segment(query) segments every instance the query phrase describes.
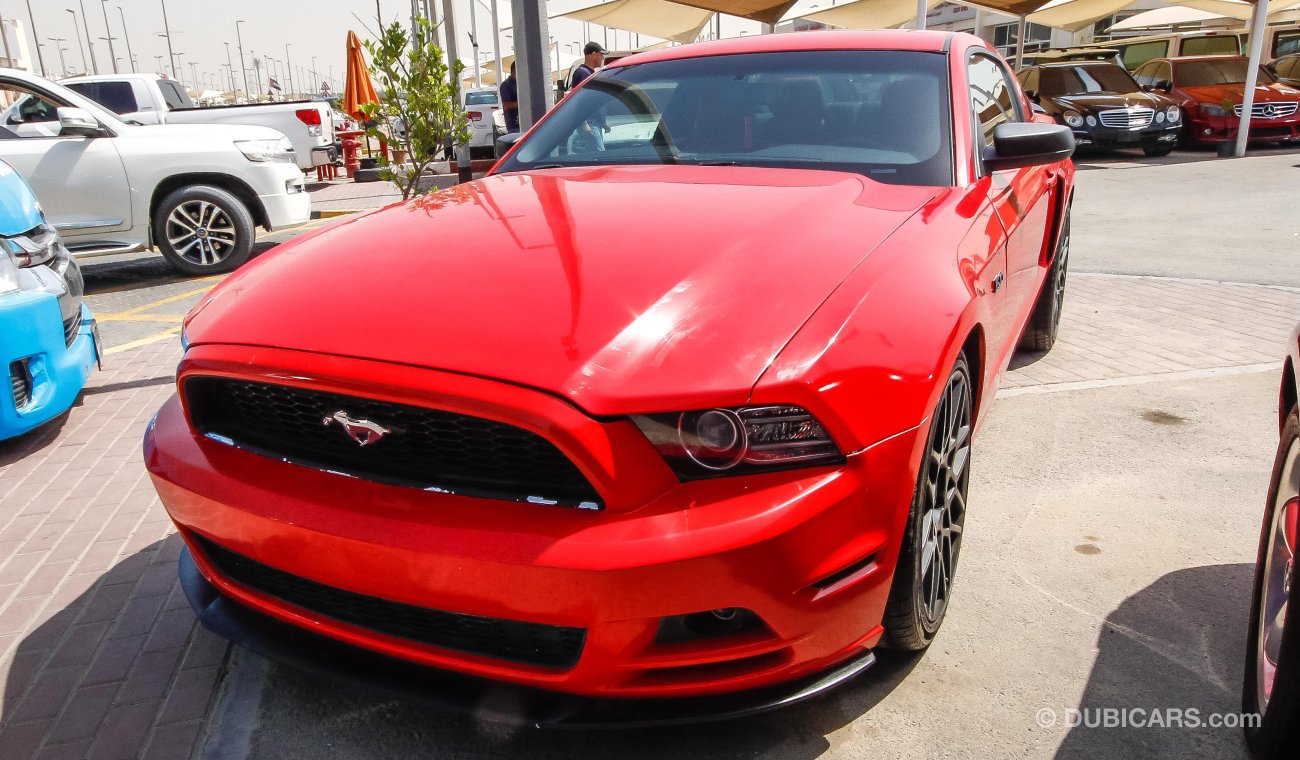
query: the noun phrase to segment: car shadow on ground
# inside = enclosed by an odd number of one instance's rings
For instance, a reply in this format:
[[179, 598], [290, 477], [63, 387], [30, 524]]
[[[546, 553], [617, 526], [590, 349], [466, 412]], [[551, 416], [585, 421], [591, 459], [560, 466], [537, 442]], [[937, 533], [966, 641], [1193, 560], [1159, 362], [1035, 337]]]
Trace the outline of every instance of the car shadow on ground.
[[[1122, 167], [1113, 165], [1120, 165], [1124, 168], [1134, 168], [1130, 165], [1155, 166], [1176, 165], [1219, 160], [1224, 157], [1219, 155], [1217, 146], [1190, 146], [1178, 148], [1168, 155], [1161, 157], [1147, 157], [1140, 148], [1109, 150], [1102, 150], [1078, 147], [1073, 157], [1076, 168], [1083, 170], [1096, 170]], [[1286, 154], [1300, 154], [1300, 146], [1293, 144], [1252, 144], [1248, 150], [1247, 156], [1256, 156]]]
[[[79, 582], [73, 575], [68, 586], [48, 595], [48, 605], [36, 619], [39, 624], [22, 635], [3, 681], [0, 705], [0, 759], [37, 757], [42, 744], [67, 757], [188, 757], [200, 731], [216, 670], [224, 659], [227, 643], [198, 628], [176, 578], [176, 563], [182, 540], [174, 533], [112, 563], [106, 571]], [[203, 672], [183, 670], [201, 663]], [[196, 674], [208, 679], [192, 683]]]
[[[37, 428], [21, 435], [0, 441], [0, 468], [10, 465], [53, 443], [68, 422], [69, 414], [66, 412], [44, 423]], [[78, 406], [83, 402], [80, 394], [72, 406]]]
[[[876, 665], [854, 680], [824, 696], [804, 704], [745, 719], [694, 725], [614, 730], [540, 730], [477, 721], [416, 703], [360, 690], [291, 668], [270, 663], [259, 711], [264, 729], [252, 740], [252, 758], [315, 758], [314, 748], [332, 746], [339, 757], [384, 757], [421, 756], [436, 746], [438, 757], [507, 757], [517, 760], [575, 757], [616, 757], [622, 760], [671, 757], [809, 759], [819, 757], [831, 748], [827, 735], [852, 723], [871, 709], [903, 681], [922, 657], [881, 651]], [[265, 728], [272, 719], [280, 729], [275, 734]], [[241, 657], [257, 657], [243, 651]]]
[[[1241, 684], [1254, 565], [1226, 564], [1190, 568], [1169, 573], [1124, 601], [1105, 621], [1098, 642], [1097, 657], [1075, 715], [1067, 722], [1067, 711], [1050, 705], [1060, 726], [1076, 723], [1056, 752], [1057, 760], [1092, 760], [1096, 758], [1248, 758], [1240, 727], [1209, 727], [1211, 714], [1239, 715]], [[1150, 725], [1156, 710], [1173, 726]], [[1106, 715], [1106, 710], [1131, 711], [1125, 727], [1118, 712]], [[1182, 728], [1177, 725], [1170, 710], [1181, 710]]]

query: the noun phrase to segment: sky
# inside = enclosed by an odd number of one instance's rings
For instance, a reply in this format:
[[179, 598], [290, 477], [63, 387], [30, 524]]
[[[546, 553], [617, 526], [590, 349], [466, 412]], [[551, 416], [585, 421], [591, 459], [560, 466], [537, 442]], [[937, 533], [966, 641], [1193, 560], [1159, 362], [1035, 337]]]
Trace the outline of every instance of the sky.
[[[239, 27], [250, 80], [254, 78], [252, 59], [270, 58], [264, 67], [284, 71], [286, 58], [291, 62], [294, 84], [301, 90], [299, 67], [308, 78], [313, 67], [321, 79], [331, 79], [336, 92], [342, 86], [347, 31], [355, 31], [365, 40], [376, 27], [376, 0], [0, 0], [0, 14], [24, 21], [31, 46], [32, 24], [27, 12], [30, 5], [47, 72], [53, 79], [61, 76], [58, 45], [64, 46], [63, 59], [71, 75], [91, 66], [84, 42], [83, 5], [100, 73], [113, 73], [103, 11], [107, 10], [113, 48], [121, 72], [131, 71], [127, 59], [127, 39], [140, 71], [160, 73], [167, 65], [167, 42], [164, 37], [163, 6], [164, 2], [174, 52], [180, 62], [179, 78], [192, 85], [195, 70], [203, 87], [226, 81], [227, 46], [238, 86], [242, 88], [235, 21], [243, 20]], [[474, 2], [481, 54], [493, 50], [490, 10], [493, 0], [453, 0], [463, 60], [472, 58], [466, 38], [470, 27], [470, 2]], [[575, 21], [551, 18], [550, 32], [566, 57], [579, 51], [585, 25]], [[384, 21], [410, 21], [410, 0], [379, 0]], [[759, 31], [756, 23], [724, 16], [721, 36], [730, 37]], [[549, 0], [547, 13], [552, 14], [596, 4], [598, 0]], [[630, 48], [635, 41], [627, 32], [610, 32], [609, 48]], [[511, 0], [497, 0], [502, 27], [509, 27]], [[606, 38], [600, 26], [590, 25], [591, 37], [605, 44]], [[831, 5], [833, 0], [803, 0], [804, 5]], [[504, 53], [512, 52], [509, 38], [503, 38]], [[643, 35], [639, 41], [644, 45], [656, 41]], [[78, 52], [78, 30], [82, 38], [82, 52]], [[443, 0], [431, 0], [440, 8]], [[64, 38], [61, 44], [49, 38]]]

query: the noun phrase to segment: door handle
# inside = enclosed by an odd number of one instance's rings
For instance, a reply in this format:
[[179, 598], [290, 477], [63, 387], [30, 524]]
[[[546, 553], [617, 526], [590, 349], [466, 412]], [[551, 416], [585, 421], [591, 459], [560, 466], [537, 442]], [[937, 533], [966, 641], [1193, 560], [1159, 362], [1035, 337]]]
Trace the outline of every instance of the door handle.
[[1003, 272], [998, 272], [992, 280], [992, 292], [997, 293], [1003, 285], [1005, 281], [1005, 277]]

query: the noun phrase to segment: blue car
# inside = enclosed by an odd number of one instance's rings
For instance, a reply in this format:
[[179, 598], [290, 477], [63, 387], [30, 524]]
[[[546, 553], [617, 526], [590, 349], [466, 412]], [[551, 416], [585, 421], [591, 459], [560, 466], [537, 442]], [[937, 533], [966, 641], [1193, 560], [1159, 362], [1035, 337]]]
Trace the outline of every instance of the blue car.
[[30, 187], [12, 167], [0, 160], [0, 369], [8, 378], [8, 384], [0, 384], [0, 440], [21, 435], [65, 412], [76, 400], [100, 357], [97, 332], [90, 310], [82, 303], [84, 284], [81, 273], [53, 227], [48, 224]]

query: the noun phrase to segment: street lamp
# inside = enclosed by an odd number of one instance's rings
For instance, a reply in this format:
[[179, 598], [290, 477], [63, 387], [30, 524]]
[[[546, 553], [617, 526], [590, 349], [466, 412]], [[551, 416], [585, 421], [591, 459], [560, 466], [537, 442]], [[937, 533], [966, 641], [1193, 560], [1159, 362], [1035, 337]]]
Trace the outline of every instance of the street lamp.
[[164, 24], [164, 33], [158, 35], [166, 38], [169, 52], [168, 57], [172, 78], [176, 79], [176, 67], [175, 63], [176, 57], [173, 51], [170, 31], [166, 11], [165, 0], [160, 0]]
[[227, 66], [230, 77], [230, 91], [233, 93], [235, 89], [233, 74], [233, 66], [231, 62], [229, 42], [224, 42], [227, 55]]
[[288, 72], [288, 77], [289, 91], [290, 97], [295, 92], [292, 77], [292, 66], [289, 51], [290, 43], [285, 43], [286, 59], [285, 59]]
[[68, 73], [63, 53], [66, 48], [62, 43], [66, 41], [66, 38], [47, 38], [50, 42], [55, 42], [59, 54], [60, 66], [63, 76], [66, 77]]
[[84, 73], [90, 71], [88, 67], [80, 29], [77, 23], [76, 11], [73, 9], [64, 9], [73, 16], [73, 21], [74, 31], [77, 37], [79, 50], [82, 60], [83, 65], [82, 69]]
[[162, 55], [155, 55], [156, 64], [157, 68], [157, 73], [161, 74], [165, 74], [166, 68], [162, 66]]
[[90, 55], [92, 68], [95, 74], [99, 74], [93, 47], [93, 43], [88, 26], [88, 20], [84, 8], [84, 0], [78, 0], [81, 11], [81, 18], [85, 33], [87, 47]]
[[250, 95], [248, 83], [247, 72], [242, 45], [242, 38], [239, 25], [246, 22], [242, 20], [236, 20], [237, 44], [241, 61], [241, 70], [243, 77], [245, 94], [246, 98]]
[[[38, 33], [32, 12], [30, 0], [27, 0], [26, 4], [29, 14], [29, 19], [32, 29], [32, 35], [34, 40], [39, 40]], [[41, 44], [37, 41], [37, 53], [38, 61], [41, 71], [43, 77], [47, 76], [47, 74], [40, 48]]]
[[129, 38], [129, 31], [126, 24], [123, 10], [119, 4], [118, 8], [124, 32], [124, 36], [127, 47], [128, 57], [130, 65], [131, 65], [132, 73], [136, 73], [136, 60], [131, 49], [131, 46]]
[[106, 40], [108, 44], [113, 67], [113, 73], [116, 74], [120, 73], [117, 65], [117, 61], [113, 45], [113, 40], [115, 39], [111, 33], [111, 29], [109, 25], [107, 10], [107, 4], [108, 0], [100, 0], [105, 24], [107, 37]]
[[320, 90], [317, 82], [316, 65], [316, 56], [313, 56], [311, 60], [312, 61], [310, 70], [312, 75], [312, 85], [313, 95]]

